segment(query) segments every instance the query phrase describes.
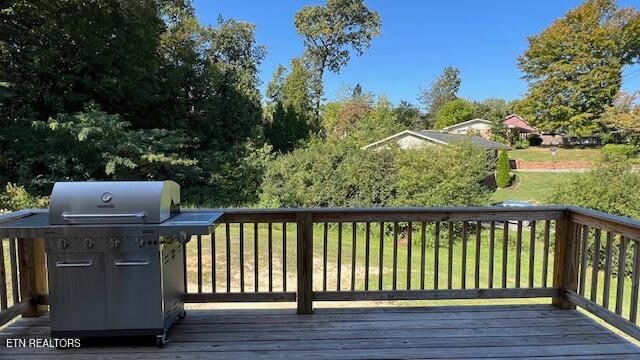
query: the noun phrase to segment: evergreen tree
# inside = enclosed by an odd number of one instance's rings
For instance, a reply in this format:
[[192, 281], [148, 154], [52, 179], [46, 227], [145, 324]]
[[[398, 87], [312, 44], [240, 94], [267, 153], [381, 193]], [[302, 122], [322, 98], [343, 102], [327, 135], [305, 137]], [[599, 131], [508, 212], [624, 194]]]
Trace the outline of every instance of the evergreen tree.
[[499, 188], [503, 188], [509, 186], [511, 182], [510, 171], [510, 165], [507, 151], [503, 149], [500, 153], [498, 160], [497, 165], [496, 181]]

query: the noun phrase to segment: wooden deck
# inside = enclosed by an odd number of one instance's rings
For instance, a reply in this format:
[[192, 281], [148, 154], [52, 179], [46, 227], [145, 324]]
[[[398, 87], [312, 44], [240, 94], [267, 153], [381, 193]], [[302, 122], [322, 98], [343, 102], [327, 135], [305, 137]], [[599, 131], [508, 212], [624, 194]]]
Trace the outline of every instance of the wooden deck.
[[494, 306], [347, 308], [316, 308], [314, 315], [296, 315], [294, 309], [227, 310], [189, 310], [187, 317], [175, 325], [169, 335], [170, 343], [160, 350], [145, 339], [84, 342], [80, 349], [5, 348], [5, 338], [46, 338], [48, 334], [48, 315], [37, 318], [20, 319], [1, 331], [0, 359], [172, 359], [176, 358], [187, 359], [293, 359], [310, 357], [324, 359], [348, 358], [367, 359], [428, 358], [515, 358], [574, 359], [640, 359], [640, 349], [579, 312], [574, 310], [561, 310], [549, 305]]

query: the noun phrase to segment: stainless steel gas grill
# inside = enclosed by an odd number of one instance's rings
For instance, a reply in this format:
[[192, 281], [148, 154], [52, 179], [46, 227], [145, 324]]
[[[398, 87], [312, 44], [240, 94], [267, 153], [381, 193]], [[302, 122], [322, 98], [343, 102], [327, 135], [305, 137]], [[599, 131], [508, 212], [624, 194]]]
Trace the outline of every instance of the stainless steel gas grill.
[[47, 257], [52, 337], [139, 336], [156, 336], [158, 345], [164, 344], [167, 331], [174, 321], [184, 315], [183, 295], [185, 291], [183, 245], [194, 235], [211, 234], [221, 213], [196, 211], [180, 212], [180, 186], [172, 181], [128, 182], [56, 182], [51, 195], [49, 210], [23, 210], [4, 218], [0, 225], [0, 237], [44, 237]]

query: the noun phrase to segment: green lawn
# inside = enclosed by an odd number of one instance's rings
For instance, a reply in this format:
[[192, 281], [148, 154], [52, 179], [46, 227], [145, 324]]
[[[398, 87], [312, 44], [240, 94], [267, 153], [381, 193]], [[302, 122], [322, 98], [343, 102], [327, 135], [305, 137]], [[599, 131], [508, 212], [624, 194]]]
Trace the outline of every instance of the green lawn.
[[[597, 161], [600, 157], [601, 153], [600, 148], [587, 148], [583, 149], [577, 148], [558, 148], [555, 157], [555, 161]], [[528, 147], [530, 148], [513, 150], [509, 151], [509, 158], [515, 160], [543, 162], [550, 162], [554, 160], [550, 152], [549, 148], [533, 147]]]
[[553, 192], [558, 187], [571, 181], [577, 177], [579, 173], [569, 172], [515, 172], [517, 181], [510, 187], [496, 190], [492, 197], [492, 203], [502, 202], [506, 200], [514, 200], [529, 201], [538, 204], [543, 204], [550, 203]]

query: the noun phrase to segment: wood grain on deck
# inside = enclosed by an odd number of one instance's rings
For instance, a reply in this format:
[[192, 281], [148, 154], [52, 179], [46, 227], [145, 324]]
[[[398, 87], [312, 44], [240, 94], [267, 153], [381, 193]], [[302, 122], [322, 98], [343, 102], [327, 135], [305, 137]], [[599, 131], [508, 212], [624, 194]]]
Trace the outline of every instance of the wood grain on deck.
[[547, 305], [517, 305], [512, 306], [472, 306], [405, 308], [401, 307], [369, 308], [316, 308], [314, 315], [295, 315], [295, 309], [224, 310], [190, 310], [186, 318], [174, 325], [169, 335], [169, 343], [159, 350], [148, 339], [132, 339], [83, 342], [84, 346], [78, 349], [5, 348], [5, 338], [48, 338], [48, 316], [18, 320], [0, 332], [0, 359], [255, 359], [280, 359], [313, 358], [324, 359], [471, 358], [615, 359], [640, 359], [640, 349], [575, 310], [561, 310]]

